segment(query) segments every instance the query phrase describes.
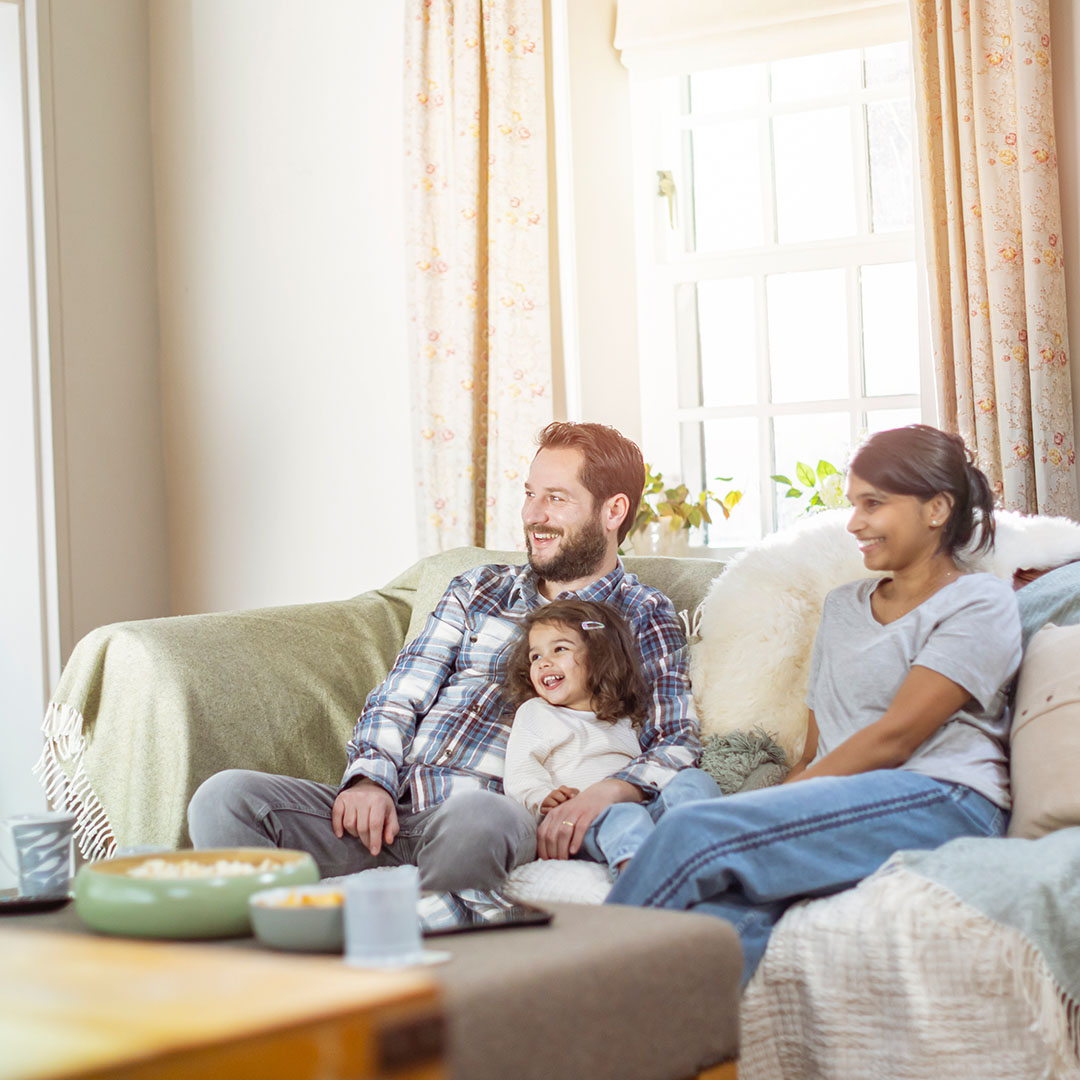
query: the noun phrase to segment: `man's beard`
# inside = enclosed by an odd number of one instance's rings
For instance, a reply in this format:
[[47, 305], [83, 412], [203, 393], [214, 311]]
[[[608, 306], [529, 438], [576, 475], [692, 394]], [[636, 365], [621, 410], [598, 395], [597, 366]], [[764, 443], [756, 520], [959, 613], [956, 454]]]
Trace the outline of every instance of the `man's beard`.
[[578, 529], [559, 531], [560, 540], [558, 550], [546, 563], [541, 563], [534, 557], [531, 539], [531, 528], [526, 528], [526, 547], [531, 568], [541, 579], [557, 582], [570, 582], [593, 575], [602, 564], [607, 553], [607, 542], [598, 514]]

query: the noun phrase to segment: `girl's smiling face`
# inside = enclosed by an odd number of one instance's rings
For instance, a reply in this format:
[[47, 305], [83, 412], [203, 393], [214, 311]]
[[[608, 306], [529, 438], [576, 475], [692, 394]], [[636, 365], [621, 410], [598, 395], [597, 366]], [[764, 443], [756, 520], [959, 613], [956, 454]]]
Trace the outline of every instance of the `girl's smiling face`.
[[905, 569], [921, 561], [930, 559], [938, 552], [941, 530], [948, 518], [951, 507], [947, 497], [939, 494], [925, 503], [915, 496], [885, 492], [868, 483], [852, 472], [848, 476], [847, 494], [853, 508], [847, 527], [857, 540], [866, 567], [873, 570], [896, 571]]
[[579, 631], [565, 624], [539, 622], [529, 630], [529, 642], [530, 680], [537, 695], [550, 704], [582, 711], [593, 711], [592, 697], [587, 684], [587, 651]]

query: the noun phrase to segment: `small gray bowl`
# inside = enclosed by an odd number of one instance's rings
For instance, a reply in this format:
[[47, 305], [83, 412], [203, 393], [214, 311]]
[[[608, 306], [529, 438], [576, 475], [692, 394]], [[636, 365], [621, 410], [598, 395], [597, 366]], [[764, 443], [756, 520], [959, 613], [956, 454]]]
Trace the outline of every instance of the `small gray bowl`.
[[[251, 895], [248, 902], [252, 928], [257, 939], [263, 944], [276, 949], [294, 951], [344, 953], [344, 890], [341, 884], [314, 884], [291, 887], [282, 887], [263, 890]], [[337, 895], [339, 902], [329, 904], [303, 903], [303, 899]], [[301, 902], [287, 904], [288, 899]]]

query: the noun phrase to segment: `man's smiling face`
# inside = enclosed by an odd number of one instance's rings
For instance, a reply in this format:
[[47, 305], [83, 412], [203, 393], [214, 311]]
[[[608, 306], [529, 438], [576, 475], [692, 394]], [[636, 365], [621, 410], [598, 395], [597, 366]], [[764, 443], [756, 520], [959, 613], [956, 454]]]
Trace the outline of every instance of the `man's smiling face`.
[[571, 448], [540, 449], [533, 461], [526, 484], [522, 516], [530, 565], [539, 577], [549, 581], [570, 583], [595, 575], [608, 556], [609, 538], [602, 526], [600, 508], [596, 507], [592, 496], [579, 479], [582, 456], [581, 451]]

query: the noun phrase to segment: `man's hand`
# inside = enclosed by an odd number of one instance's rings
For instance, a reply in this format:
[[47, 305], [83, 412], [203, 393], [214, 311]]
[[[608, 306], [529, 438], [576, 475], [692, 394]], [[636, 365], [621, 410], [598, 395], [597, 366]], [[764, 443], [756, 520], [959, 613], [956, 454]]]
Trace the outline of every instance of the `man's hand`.
[[563, 785], [549, 792], [549, 794], [544, 799], [539, 808], [541, 815], [545, 815], [556, 806], [566, 802], [579, 794], [579, 789]]
[[586, 829], [607, 806], [617, 802], [643, 802], [642, 790], [627, 782], [609, 777], [592, 785], [579, 794], [558, 805], [557, 811], [546, 815], [537, 830], [537, 854], [540, 859], [566, 859], [579, 852]]
[[337, 797], [333, 805], [331, 822], [335, 836], [341, 838], [346, 834], [359, 838], [373, 856], [378, 855], [384, 843], [391, 846], [399, 831], [399, 827], [394, 800], [382, 786], [370, 780], [362, 780], [342, 791]]

